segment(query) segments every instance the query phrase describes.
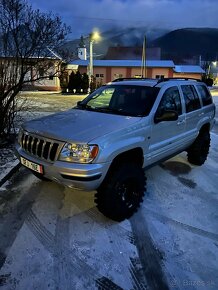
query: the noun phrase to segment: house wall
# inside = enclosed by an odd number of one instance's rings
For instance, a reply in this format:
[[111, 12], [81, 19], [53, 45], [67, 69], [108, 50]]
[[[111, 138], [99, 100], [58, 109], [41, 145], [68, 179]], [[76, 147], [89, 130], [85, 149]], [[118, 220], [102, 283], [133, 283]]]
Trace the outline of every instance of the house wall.
[[[50, 75], [51, 77], [47, 77], [34, 82], [32, 82], [31, 87], [38, 90], [51, 91], [60, 91], [61, 89], [60, 84], [60, 80], [58, 76], [52, 77], [52, 76], [53, 75], [58, 72], [59, 68], [59, 66], [58, 65], [54, 63], [53, 67], [52, 67], [47, 71], [45, 72], [45, 76]], [[30, 73], [37, 76], [39, 73], [38, 71], [34, 71], [34, 70]]]
[[[99, 81], [103, 82], [101, 83], [103, 84], [111, 81], [120, 76], [118, 75], [122, 75], [122, 77], [133, 77], [141, 75], [141, 68], [139, 67], [94, 67], [93, 72], [95, 77], [97, 73], [98, 74], [100, 75], [101, 74], [105, 76], [101, 77], [100, 77], [95, 80]], [[155, 68], [147, 67], [146, 70], [146, 77], [151, 78], [156, 78], [156, 76], [163, 76], [166, 78], [180, 77], [185, 78], [183, 77], [201, 79], [202, 75], [200, 74], [195, 74], [189, 73], [183, 74], [175, 73], [172, 68]], [[79, 67], [79, 70], [81, 74], [85, 72], [87, 73], [87, 67]]]
[[[81, 67], [80, 65], [79, 70], [79, 71], [82, 75], [84, 73], [88, 73], [87, 68], [88, 67]], [[93, 72], [95, 73], [94, 70]], [[95, 69], [95, 68], [94, 67], [94, 69]], [[76, 72], [76, 71], [75, 70], [75, 72]]]
[[131, 69], [131, 77], [135, 77], [136, 76], [141, 75], [141, 68], [135, 68], [135, 67]]
[[127, 77], [127, 68], [125, 67], [112, 67], [111, 72], [111, 80], [112, 80], [122, 77]]
[[[107, 75], [107, 71], [106, 67], [94, 67], [93, 69], [93, 73], [96, 78], [96, 82], [98, 83], [105, 84], [107, 82], [106, 79]], [[97, 78], [96, 74], [99, 75]], [[101, 76], [102, 75], [104, 76]]]
[[[140, 76], [141, 76], [141, 68], [134, 68], [136, 67], [132, 68], [131, 73], [131, 77]], [[145, 73], [144, 77], [151, 78], [152, 78], [152, 74], [153, 68], [147, 67], [146, 68], [146, 75]]]
[[170, 71], [172, 71], [172, 69], [170, 68], [152, 68], [152, 71], [151, 78], [156, 78], [156, 76], [164, 76], [165, 78], [172, 77], [174, 76], [170, 74], [174, 73]]
[[202, 74], [198, 73], [176, 73], [174, 71], [173, 76], [173, 77], [182, 78], [189, 78], [202, 79]]
[[33, 85], [35, 89], [42, 90], [55, 91], [59, 91], [61, 90], [60, 85], [60, 81], [58, 77], [53, 77], [53, 80], [51, 80], [48, 78], [38, 81], [34, 82]]

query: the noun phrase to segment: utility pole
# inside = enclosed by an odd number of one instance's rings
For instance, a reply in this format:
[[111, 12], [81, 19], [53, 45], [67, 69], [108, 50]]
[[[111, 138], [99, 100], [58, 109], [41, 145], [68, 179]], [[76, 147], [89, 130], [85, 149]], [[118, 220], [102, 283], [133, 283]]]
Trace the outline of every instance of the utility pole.
[[147, 77], [146, 66], [146, 36], [144, 36], [143, 46], [142, 51], [142, 57], [141, 72], [141, 76], [142, 78], [146, 77], [145, 78]]
[[94, 41], [96, 41], [100, 40], [100, 35], [98, 31], [96, 31], [92, 32], [89, 36], [89, 68], [88, 72], [89, 80], [89, 91], [91, 91], [91, 83], [93, 75], [93, 45]]
[[89, 46], [90, 50], [90, 54], [89, 69], [89, 74], [90, 80], [93, 75], [93, 42], [92, 35], [90, 35], [90, 48]]

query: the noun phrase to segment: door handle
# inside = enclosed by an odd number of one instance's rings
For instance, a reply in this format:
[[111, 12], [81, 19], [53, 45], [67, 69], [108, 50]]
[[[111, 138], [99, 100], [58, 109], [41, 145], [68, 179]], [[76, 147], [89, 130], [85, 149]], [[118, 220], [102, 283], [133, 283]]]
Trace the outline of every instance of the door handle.
[[185, 122], [185, 120], [180, 120], [182, 121], [178, 121], [177, 124], [178, 125], [184, 124]]

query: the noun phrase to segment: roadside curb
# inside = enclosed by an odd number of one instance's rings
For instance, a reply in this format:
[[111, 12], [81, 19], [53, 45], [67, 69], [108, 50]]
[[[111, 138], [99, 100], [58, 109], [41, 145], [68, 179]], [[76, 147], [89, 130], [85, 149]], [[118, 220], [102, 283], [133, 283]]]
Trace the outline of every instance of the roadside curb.
[[21, 163], [19, 161], [15, 166], [11, 168], [11, 169], [0, 181], [0, 187], [8, 180], [12, 177], [15, 172], [21, 167]]

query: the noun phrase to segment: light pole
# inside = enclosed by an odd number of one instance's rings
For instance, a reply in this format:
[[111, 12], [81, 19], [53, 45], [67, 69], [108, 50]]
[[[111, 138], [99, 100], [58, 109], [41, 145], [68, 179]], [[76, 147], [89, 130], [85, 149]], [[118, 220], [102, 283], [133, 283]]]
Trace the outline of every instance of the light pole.
[[96, 41], [100, 40], [100, 35], [98, 31], [93, 31], [89, 36], [89, 68], [88, 72], [89, 80], [89, 92], [91, 89], [91, 85], [93, 74], [93, 45], [94, 41]]

